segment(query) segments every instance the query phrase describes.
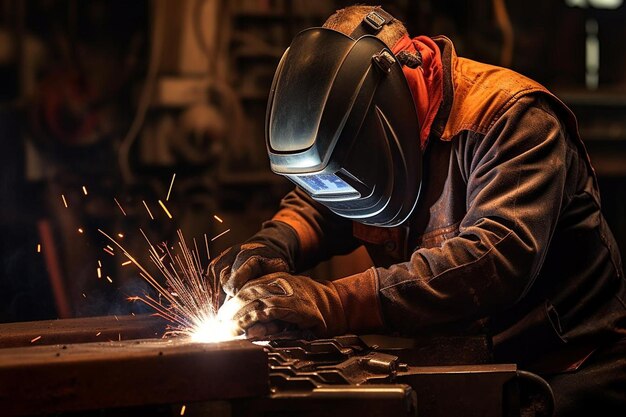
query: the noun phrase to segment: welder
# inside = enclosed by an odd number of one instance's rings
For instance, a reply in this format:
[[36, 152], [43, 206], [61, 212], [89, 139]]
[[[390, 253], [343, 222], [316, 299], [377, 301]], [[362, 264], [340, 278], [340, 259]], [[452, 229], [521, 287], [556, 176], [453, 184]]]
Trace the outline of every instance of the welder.
[[[297, 35], [279, 63], [270, 93], [266, 123], [267, 147], [272, 170], [293, 181], [297, 187], [282, 200], [279, 211], [250, 239], [223, 252], [209, 267], [229, 297], [219, 314], [234, 319], [241, 331], [256, 337], [279, 331], [285, 323], [306, 329], [321, 337], [348, 333], [386, 333], [409, 335], [489, 333], [496, 362], [512, 362], [546, 376], [555, 391], [558, 415], [578, 415], [600, 405], [611, 416], [626, 410], [626, 287], [617, 245], [602, 215], [597, 181], [571, 111], [542, 85], [513, 71], [458, 57], [451, 41], [444, 37], [409, 37], [403, 24], [378, 6], [353, 6], [335, 12], [321, 28], [310, 28]], [[360, 245], [366, 247], [376, 267], [348, 277], [317, 280], [299, 274], [333, 255], [349, 253]]]

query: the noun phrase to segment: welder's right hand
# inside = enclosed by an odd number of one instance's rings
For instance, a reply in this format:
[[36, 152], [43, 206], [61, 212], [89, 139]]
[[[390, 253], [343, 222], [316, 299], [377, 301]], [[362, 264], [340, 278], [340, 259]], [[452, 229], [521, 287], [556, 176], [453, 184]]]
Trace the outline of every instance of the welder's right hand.
[[236, 245], [224, 251], [209, 264], [209, 280], [219, 280], [223, 290], [227, 295], [233, 297], [249, 281], [262, 276], [277, 272], [291, 272], [289, 264], [281, 255], [279, 251], [264, 243], [256, 242], [248, 242], [240, 245]]

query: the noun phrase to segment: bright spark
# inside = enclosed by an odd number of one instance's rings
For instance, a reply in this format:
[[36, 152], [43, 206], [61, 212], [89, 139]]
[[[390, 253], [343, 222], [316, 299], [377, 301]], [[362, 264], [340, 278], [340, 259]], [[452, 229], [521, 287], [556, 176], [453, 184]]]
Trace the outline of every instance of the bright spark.
[[114, 200], [117, 205], [124, 216], [126, 216], [127, 215], [125, 211], [124, 210], [121, 205], [115, 197]]
[[96, 335], [96, 337], [100, 335], [102, 332], [98, 332]]
[[82, 228], [78, 228], [78, 232], [82, 234], [83, 232], [84, 234], [84, 230]]
[[220, 289], [218, 280], [208, 280], [203, 267], [200, 254], [195, 240], [191, 249], [187, 244], [181, 230], [178, 231], [178, 242], [173, 247], [166, 244], [153, 245], [145, 233], [140, 229], [148, 244], [150, 261], [158, 268], [160, 280], [156, 278], [117, 241], [99, 229], [98, 231], [110, 240], [139, 270], [139, 275], [157, 292], [158, 298], [147, 294], [129, 297], [128, 301], [140, 301], [155, 310], [157, 314], [171, 323], [166, 334], [186, 336], [195, 342], [209, 343], [235, 339], [236, 335], [234, 322], [230, 320], [220, 320], [217, 316], [219, 305]]
[[40, 253], [41, 251], [41, 244], [37, 244], [37, 252]]
[[42, 337], [43, 336], [38, 336], [34, 338], [29, 342], [33, 343], [41, 339]]
[[86, 186], [83, 185], [82, 188], [84, 195], [87, 196], [88, 194]]
[[109, 277], [111, 276], [106, 276], [106, 278], [111, 284], [113, 282], [111, 278]]
[[215, 236], [210, 240], [213, 241], [224, 235], [230, 231], [230, 229], [228, 229], [223, 232]]
[[167, 200], [168, 202], [170, 195], [173, 185], [176, 175], [175, 173], [174, 173], [170, 184], [166, 198], [166, 202]]
[[215, 215], [213, 216], [218, 222], [223, 223], [223, 221], [219, 216]]
[[112, 256], [116, 256], [115, 255], [112, 251], [105, 247], [105, 248], [102, 249], [107, 253]]
[[120, 238], [124, 238], [124, 234], [120, 233], [119, 232], [117, 236]]
[[68, 209], [68, 204], [66, 199], [64, 195], [63, 194], [61, 195], [63, 203], [66, 209], [67, 207]]
[[146, 202], [144, 201], [146, 200], [142, 200], [143, 203], [151, 219], [154, 220], [154, 218]]
[[158, 202], [169, 218], [172, 219], [172, 215], [171, 214], [167, 208], [161, 200], [158, 200]]
[[180, 416], [183, 416], [185, 414], [186, 406], [187, 405], [183, 405], [181, 408], [180, 412]]
[[126, 261], [124, 262], [120, 265], [124, 266], [128, 265], [132, 263], [131, 261]]

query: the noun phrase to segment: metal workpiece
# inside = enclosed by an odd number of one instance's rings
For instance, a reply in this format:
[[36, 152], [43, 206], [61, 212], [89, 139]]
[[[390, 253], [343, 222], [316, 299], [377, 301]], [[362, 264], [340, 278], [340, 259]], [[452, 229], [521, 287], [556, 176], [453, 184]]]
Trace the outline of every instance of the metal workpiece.
[[520, 416], [520, 402], [517, 375], [517, 367], [512, 364], [501, 364], [499, 365], [474, 365], [410, 367], [396, 375], [395, 382], [410, 385], [417, 391], [419, 415], [436, 416], [452, 416], [467, 417], [490, 416]]
[[410, 386], [397, 384], [388, 385], [340, 386], [327, 386], [319, 388], [294, 392], [273, 394], [265, 398], [255, 399], [245, 402], [237, 402], [233, 407], [233, 416], [243, 416], [247, 417], [260, 416], [287, 416], [310, 417], [323, 417], [353, 415], [363, 417], [412, 417], [417, 416], [417, 401], [415, 392]]
[[[178, 415], [185, 404], [187, 416], [253, 417], [280, 416], [324, 416], [352, 414], [362, 417], [381, 416], [520, 416], [517, 370], [514, 365], [485, 364], [484, 343], [476, 338], [466, 338], [468, 349], [456, 365], [450, 363], [463, 345], [462, 339], [437, 338], [430, 342], [413, 340], [408, 346], [400, 339], [376, 338], [377, 345], [353, 334], [318, 340], [303, 332], [288, 332], [260, 341], [239, 340], [217, 343], [196, 343], [182, 337], [161, 338], [166, 324], [156, 317], [113, 316], [0, 325], [0, 414], [4, 416], [27, 416], [44, 414], [71, 415], [75, 412], [94, 412], [101, 416], [119, 416], [119, 410], [127, 410], [131, 415], [154, 414], [155, 407], [166, 407], [165, 416]], [[142, 335], [150, 337], [155, 334], [159, 337], [130, 339]], [[108, 341], [97, 342], [104, 334]]]
[[[419, 366], [402, 362], [398, 356], [389, 354], [389, 350], [379, 351], [377, 346], [369, 347], [357, 336], [346, 336], [339, 338], [308, 341], [298, 340], [278, 340], [270, 342], [267, 347], [269, 360], [271, 393], [270, 399], [279, 400], [285, 405], [289, 399], [291, 405], [295, 398], [312, 404], [330, 395], [335, 399], [342, 398], [347, 401], [361, 393], [362, 416], [395, 414], [378, 414], [378, 396], [385, 396], [387, 403], [402, 415], [412, 408], [403, 407], [401, 397], [392, 395], [393, 390], [401, 390], [416, 401], [416, 415], [437, 416], [510, 416], [519, 415], [519, 396], [516, 365], [507, 364], [496, 365], [490, 364]], [[442, 337], [433, 342], [438, 348], [438, 354], [420, 358], [419, 362], [443, 363], [450, 361], [447, 345], [455, 351], [460, 343], [457, 337], [448, 344]], [[434, 351], [422, 342], [417, 352]], [[384, 387], [392, 391], [376, 391], [376, 387]], [[413, 354], [404, 354], [409, 359]], [[485, 358], [480, 353], [477, 358]], [[396, 402], [390, 405], [393, 397]], [[274, 402], [271, 407], [277, 406]]]
[[214, 344], [197, 343], [175, 338], [171, 339], [144, 339], [128, 341], [21, 347], [0, 349], [0, 409], [5, 416], [18, 416], [121, 407], [241, 398], [267, 395], [268, 389], [268, 373], [267, 356], [263, 348], [244, 340], [239, 340]]
[[37, 321], [0, 324], [0, 348], [39, 345], [46, 345], [80, 343], [100, 341], [114, 341], [135, 339], [158, 338], [164, 335], [167, 323], [163, 318], [153, 315], [144, 314], [142, 315], [108, 316]]

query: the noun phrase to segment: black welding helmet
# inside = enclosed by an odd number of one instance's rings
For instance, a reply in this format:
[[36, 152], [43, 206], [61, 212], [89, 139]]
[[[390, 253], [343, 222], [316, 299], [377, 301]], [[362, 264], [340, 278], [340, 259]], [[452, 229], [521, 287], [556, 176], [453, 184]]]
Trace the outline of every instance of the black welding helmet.
[[399, 225], [408, 218], [417, 203], [421, 182], [421, 151], [419, 143], [419, 125], [413, 98], [399, 61], [382, 41], [375, 36], [365, 35], [355, 39], [332, 29], [312, 28], [299, 33], [284, 54], [275, 73], [266, 114], [266, 142], [272, 171], [288, 178], [305, 191], [315, 200], [323, 204], [336, 214], [366, 224], [389, 227]]

